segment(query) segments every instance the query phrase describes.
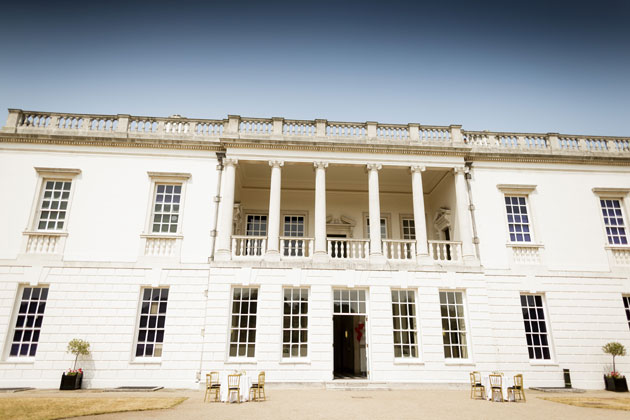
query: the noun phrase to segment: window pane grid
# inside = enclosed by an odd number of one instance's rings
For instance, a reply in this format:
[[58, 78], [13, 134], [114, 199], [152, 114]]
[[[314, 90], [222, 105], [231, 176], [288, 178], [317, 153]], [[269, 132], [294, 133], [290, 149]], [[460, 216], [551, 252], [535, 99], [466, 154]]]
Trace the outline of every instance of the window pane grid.
[[155, 201], [153, 210], [152, 225], [152, 232], [157, 233], [177, 233], [177, 229], [179, 218], [181, 191], [182, 185], [166, 184], [156, 184], [156, 190]]
[[546, 325], [542, 299], [542, 295], [520, 295], [527, 343], [529, 356], [530, 359], [541, 359], [548, 360], [551, 358]]
[[608, 243], [612, 245], [627, 245], [628, 243], [627, 234], [622, 211], [621, 200], [617, 199], [601, 199], [600, 203], [604, 220]]
[[44, 183], [43, 197], [41, 202], [40, 215], [37, 228], [40, 230], [62, 230], [64, 226], [66, 218], [71, 186], [71, 181], [55, 181], [49, 180]]
[[230, 338], [230, 348], [229, 353], [230, 357], [255, 357], [255, 351], [256, 323], [258, 288], [235, 288], [233, 292], [231, 321]]
[[418, 357], [417, 331], [416, 320], [415, 296], [413, 291], [403, 290], [392, 290], [393, 335], [394, 337], [394, 353], [395, 357]]
[[[246, 236], [267, 237], [267, 215], [247, 215], [246, 232]], [[262, 256], [262, 239], [246, 239], [244, 250], [244, 255], [253, 256]]]
[[444, 352], [445, 358], [468, 358], [466, 326], [465, 322], [463, 300], [463, 292], [439, 292], [442, 322]]
[[[304, 237], [304, 216], [284, 216], [284, 237]], [[304, 256], [304, 242], [300, 240], [286, 240], [285, 238], [283, 252], [285, 256]]]
[[530, 225], [526, 201], [526, 197], [522, 196], [505, 196], [505, 200], [510, 242], [532, 242], [531, 236]]
[[630, 296], [624, 296], [623, 299], [625, 310], [629, 328], [630, 328]]
[[357, 314], [366, 315], [366, 294], [365, 290], [357, 290], [335, 289], [333, 302], [334, 314]]
[[142, 295], [140, 317], [138, 331], [136, 351], [136, 357], [161, 357], [163, 345], [167, 304], [169, 288], [143, 288]]
[[284, 292], [283, 338], [283, 346], [282, 357], [286, 358], [307, 357], [308, 329], [308, 289], [304, 288], [286, 288]]
[[403, 239], [408, 240], [414, 240], [416, 239], [415, 230], [415, 223], [414, 219], [402, 219], [402, 227]]
[[36, 355], [37, 348], [45, 309], [48, 292], [48, 287], [25, 287], [22, 291], [12, 341], [11, 347], [9, 352], [10, 356], [21, 357], [32, 357]]

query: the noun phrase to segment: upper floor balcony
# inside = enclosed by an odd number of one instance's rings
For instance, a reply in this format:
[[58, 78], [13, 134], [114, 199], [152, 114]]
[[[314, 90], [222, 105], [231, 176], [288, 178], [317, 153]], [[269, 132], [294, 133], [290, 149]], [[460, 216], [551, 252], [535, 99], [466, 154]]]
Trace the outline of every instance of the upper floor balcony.
[[[373, 264], [402, 263], [419, 265], [476, 263], [472, 241], [464, 168], [404, 166], [383, 166], [379, 164], [330, 164], [326, 162], [310, 162], [259, 161], [226, 159], [225, 163], [215, 260], [243, 261], [310, 261], [340, 265], [350, 262], [364, 262]], [[370, 230], [371, 225], [378, 225], [380, 229]]]

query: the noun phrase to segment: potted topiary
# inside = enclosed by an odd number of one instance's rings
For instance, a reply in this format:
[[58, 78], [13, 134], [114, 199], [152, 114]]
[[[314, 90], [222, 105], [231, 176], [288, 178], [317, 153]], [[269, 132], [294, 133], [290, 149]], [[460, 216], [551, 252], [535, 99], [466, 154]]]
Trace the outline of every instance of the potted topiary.
[[602, 349], [604, 353], [612, 355], [613, 359], [613, 371], [604, 375], [606, 390], [617, 392], [628, 392], [627, 382], [625, 377], [616, 371], [615, 361], [615, 357], [620, 356], [626, 356], [626, 349], [621, 343], [615, 342], [611, 342], [603, 346]]
[[78, 358], [81, 355], [85, 356], [90, 354], [90, 344], [85, 340], [75, 338], [68, 343], [67, 352], [75, 355], [74, 367], [63, 373], [60, 386], [60, 390], [74, 390], [81, 389], [83, 373], [82, 369], [76, 369]]

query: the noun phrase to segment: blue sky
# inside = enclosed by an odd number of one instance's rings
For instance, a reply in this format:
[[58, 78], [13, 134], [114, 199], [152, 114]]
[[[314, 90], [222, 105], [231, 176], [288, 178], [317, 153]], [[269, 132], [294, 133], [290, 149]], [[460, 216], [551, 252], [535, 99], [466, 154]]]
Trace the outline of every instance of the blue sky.
[[228, 114], [287, 118], [434, 124], [462, 124], [466, 129], [618, 135], [630, 135], [630, 2], [625, 0], [575, 1], [450, 1], [418, 2], [380, 1], [257, 2], [235, 1], [222, 3], [181, 1], [136, 3], [112, 1], [99, 4], [87, 2], [27, 2], [5, 6], [0, 22], [0, 116], [4, 121], [7, 108], [69, 112], [168, 116], [175, 113], [196, 118], [223, 118]]

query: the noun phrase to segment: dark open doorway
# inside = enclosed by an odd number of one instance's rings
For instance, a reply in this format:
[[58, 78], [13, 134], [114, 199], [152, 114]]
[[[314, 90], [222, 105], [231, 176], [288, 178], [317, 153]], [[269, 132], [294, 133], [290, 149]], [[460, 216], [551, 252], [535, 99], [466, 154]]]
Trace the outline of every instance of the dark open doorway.
[[367, 378], [366, 331], [365, 316], [361, 315], [333, 315], [334, 333], [334, 379], [362, 379]]

